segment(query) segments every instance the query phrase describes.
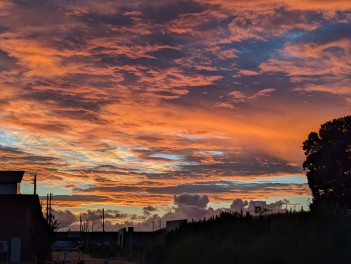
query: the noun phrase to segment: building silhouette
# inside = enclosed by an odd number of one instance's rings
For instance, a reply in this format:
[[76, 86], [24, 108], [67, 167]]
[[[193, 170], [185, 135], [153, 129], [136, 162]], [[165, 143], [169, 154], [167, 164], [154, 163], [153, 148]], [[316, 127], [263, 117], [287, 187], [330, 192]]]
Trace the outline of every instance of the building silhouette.
[[13, 263], [26, 262], [31, 262], [35, 261], [40, 263], [45, 259], [48, 253], [51, 231], [46, 221], [43, 216], [39, 198], [38, 195], [26, 195], [20, 194], [20, 184], [25, 171], [0, 171], [0, 262], [5, 261], [9, 261]]

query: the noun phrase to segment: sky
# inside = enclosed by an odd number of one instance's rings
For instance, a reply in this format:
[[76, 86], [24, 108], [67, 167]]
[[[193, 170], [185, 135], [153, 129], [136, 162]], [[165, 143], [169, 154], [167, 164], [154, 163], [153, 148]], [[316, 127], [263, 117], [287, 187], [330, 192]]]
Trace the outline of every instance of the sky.
[[322, 123], [349, 114], [351, 105], [351, 1], [303, 0], [299, 1], [279, 0], [195, 0], [191, 1], [165, 0], [142, 1], [82, 0], [0, 0], [0, 170], [26, 170], [21, 193], [32, 193], [34, 173], [38, 178], [38, 192], [45, 204], [46, 193], [54, 193], [54, 209], [66, 228], [77, 228], [77, 218], [80, 213], [98, 229], [102, 207], [106, 209], [110, 230], [133, 224], [149, 228], [152, 219], [200, 218], [239, 206], [249, 209], [253, 201], [282, 209], [291, 206], [306, 206], [311, 195], [302, 167], [304, 156], [301, 145], [311, 131], [317, 131]]

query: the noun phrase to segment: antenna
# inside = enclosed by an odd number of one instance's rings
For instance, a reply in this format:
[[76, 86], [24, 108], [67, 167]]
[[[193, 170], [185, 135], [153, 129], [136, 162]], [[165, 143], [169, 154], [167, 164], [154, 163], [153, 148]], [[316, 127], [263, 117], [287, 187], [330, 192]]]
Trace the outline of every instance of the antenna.
[[103, 232], [105, 232], [105, 226], [104, 219], [105, 221], [104, 216], [104, 209], [103, 207], [102, 214], [102, 222]]
[[34, 178], [34, 195], [36, 195], [37, 185], [37, 177], [35, 173]]
[[49, 195], [49, 224], [51, 227], [52, 221], [52, 216], [53, 218], [52, 211], [52, 205], [53, 195], [51, 192]]
[[49, 225], [49, 194], [47, 194], [47, 198], [46, 209], [46, 219]]

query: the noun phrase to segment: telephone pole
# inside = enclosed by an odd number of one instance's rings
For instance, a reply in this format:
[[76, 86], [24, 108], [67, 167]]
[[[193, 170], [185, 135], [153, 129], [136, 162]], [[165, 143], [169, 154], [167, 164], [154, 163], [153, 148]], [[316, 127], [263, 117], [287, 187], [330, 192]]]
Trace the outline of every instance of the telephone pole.
[[47, 198], [46, 209], [46, 219], [49, 225], [49, 194], [47, 194]]
[[37, 185], [37, 177], [35, 173], [34, 178], [34, 195], [36, 195]]
[[52, 205], [53, 195], [51, 192], [49, 195], [49, 223], [50, 227], [52, 223]]
[[102, 214], [102, 220], [103, 234], [105, 231], [105, 226], [104, 219], [105, 221], [104, 216], [104, 209], [103, 207]]

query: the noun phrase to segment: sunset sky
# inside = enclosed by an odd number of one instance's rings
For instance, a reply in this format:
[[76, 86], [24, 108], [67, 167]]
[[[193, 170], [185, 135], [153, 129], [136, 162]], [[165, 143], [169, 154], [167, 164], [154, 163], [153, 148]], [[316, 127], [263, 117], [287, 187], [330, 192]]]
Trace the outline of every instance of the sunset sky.
[[32, 179], [35, 172], [38, 177], [38, 191], [43, 200], [49, 192], [54, 193], [54, 204], [57, 214], [70, 219], [65, 227], [76, 225], [77, 215], [88, 212], [99, 214], [102, 207], [109, 211], [110, 230], [125, 223], [145, 222], [156, 213], [160, 218], [165, 214], [183, 218], [202, 217], [224, 208], [233, 208], [234, 199], [265, 201], [270, 204], [287, 198], [290, 204], [305, 205], [311, 196], [302, 167], [304, 155], [301, 147], [309, 132], [318, 130], [321, 123], [351, 113], [351, 1], [303, 0], [299, 1], [283, 0], [198, 0], [188, 1], [166, 0], [132, 0], [124, 1], [102, 0], [0, 0], [0, 170], [26, 170], [21, 193], [33, 193]]

